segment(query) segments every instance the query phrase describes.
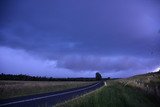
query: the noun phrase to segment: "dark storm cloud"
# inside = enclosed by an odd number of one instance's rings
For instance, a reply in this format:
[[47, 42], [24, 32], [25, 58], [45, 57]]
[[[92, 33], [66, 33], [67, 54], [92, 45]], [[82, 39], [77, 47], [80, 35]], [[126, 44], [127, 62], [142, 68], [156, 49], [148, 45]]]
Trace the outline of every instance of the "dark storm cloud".
[[156, 60], [158, 59], [150, 58], [145, 58], [129, 56], [106, 56], [108, 57], [102, 56], [85, 56], [74, 55], [70, 56], [67, 56], [62, 59], [59, 61], [57, 66], [64, 68], [71, 69], [75, 71], [82, 71], [87, 70], [92, 71], [109, 72], [127, 71], [131, 71], [129, 70], [136, 71], [141, 71], [153, 69], [160, 66], [159, 65], [160, 61]]
[[52, 77], [50, 76], [59, 77], [76, 77], [83, 76], [89, 77], [94, 76], [94, 72], [89, 72], [85, 71], [82, 75], [82, 72], [74, 72], [71, 70], [63, 68], [57, 68], [57, 60], [45, 59], [36, 55], [31, 54], [31, 53], [26, 51], [26, 50], [19, 49], [15, 49], [6, 47], [0, 47], [0, 67], [1, 73], [14, 74], [23, 74], [39, 76], [45, 76]]
[[[114, 0], [100, 1], [96, 0], [90, 1], [83, 0], [77, 1], [68, 0], [70, 1], [48, 0], [47, 2], [43, 0], [26, 0], [28, 1], [20, 0], [16, 0], [11, 2], [10, 0], [2, 0], [0, 4], [4, 6], [0, 6], [0, 16], [2, 16], [0, 22], [0, 45], [4, 47], [10, 47], [16, 51], [18, 49], [27, 50], [27, 52], [31, 52], [40, 56], [49, 59], [58, 61], [58, 67], [77, 71], [92, 71], [99, 70], [104, 72], [119, 71], [123, 71], [142, 70], [146, 70], [148, 65], [150, 68], [159, 66], [158, 60], [160, 56], [160, 32], [159, 34], [160, 26], [160, 0]], [[125, 62], [126, 64], [120, 63]], [[100, 61], [100, 63], [95, 63]]]
[[[79, 53], [84, 52], [105, 53], [110, 53], [112, 54], [118, 51], [122, 53], [122, 54], [130, 52], [131, 53], [141, 53], [148, 54], [153, 47], [157, 47], [156, 40], [160, 36], [157, 36], [160, 24], [158, 6], [160, 6], [155, 4], [154, 5], [155, 1], [151, 1], [147, 2], [142, 0], [140, 1], [127, 1], [124, 0], [115, 2], [111, 1], [105, 1], [101, 2], [95, 1], [96, 2], [78, 1], [62, 2], [50, 1], [49, 3], [41, 1], [37, 3], [29, 1], [27, 2], [21, 1], [13, 3], [13, 9], [9, 14], [7, 18], [10, 17], [11, 22], [6, 24], [7, 28], [2, 29], [2, 38], [6, 38], [5, 44], [13, 46], [14, 45], [22, 48], [37, 49], [42, 50], [40, 49], [49, 50], [52, 52], [56, 51], [71, 52], [71, 53], [75, 51]], [[72, 47], [70, 47], [70, 43], [74, 43]], [[69, 49], [73, 47], [75, 49]]]

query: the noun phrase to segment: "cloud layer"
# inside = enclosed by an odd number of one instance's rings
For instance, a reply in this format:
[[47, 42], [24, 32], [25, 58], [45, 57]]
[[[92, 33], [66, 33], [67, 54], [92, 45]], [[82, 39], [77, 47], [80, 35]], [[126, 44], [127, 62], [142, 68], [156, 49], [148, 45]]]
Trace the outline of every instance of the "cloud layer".
[[78, 56], [71, 55], [73, 56], [68, 56], [64, 58], [57, 62], [59, 67], [63, 67], [69, 69], [71, 69], [75, 71], [88, 70], [92, 71], [97, 70], [103, 72], [116, 72], [121, 71], [126, 72], [131, 70], [132, 71], [141, 71], [152, 69], [156, 67], [159, 63], [160, 61], [156, 60], [158, 59], [150, 58], [142, 58], [130, 56], [106, 56], [108, 57], [100, 56], [82, 56], [76, 55]]
[[160, 2], [157, 0], [113, 0], [101, 1], [95, 0], [91, 2], [86, 0], [76, 1], [67, 1], [65, 0], [62, 2], [58, 0], [50, 1], [46, 2], [45, 0], [29, 0], [25, 1], [17, 0], [13, 1], [1, 0], [0, 3], [0, 24], [0, 66], [1, 72], [8, 73], [21, 73], [35, 75], [51, 75], [60, 77], [69, 76], [93, 76], [96, 71], [100, 72], [105, 75], [109, 75], [115, 77], [124, 77], [140, 73], [151, 71], [159, 66], [160, 52], [160, 13]]
[[99, 72], [103, 74], [105, 76], [109, 76], [116, 77], [118, 73], [120, 78], [121, 77], [127, 77], [132, 75], [141, 73], [150, 72], [154, 70], [156, 68], [160, 66], [159, 64], [160, 62], [159, 60], [152, 58], [140, 58], [129, 56], [110, 56], [106, 57], [102, 56], [84, 56], [78, 55], [64, 56], [63, 58], [51, 60], [52, 59], [46, 59], [39, 57], [41, 56], [32, 55], [34, 54], [21, 49], [16, 49], [5, 47], [0, 47], [0, 63], [1, 73], [18, 74], [23, 74], [43, 76], [64, 77], [94, 77], [95, 72]]

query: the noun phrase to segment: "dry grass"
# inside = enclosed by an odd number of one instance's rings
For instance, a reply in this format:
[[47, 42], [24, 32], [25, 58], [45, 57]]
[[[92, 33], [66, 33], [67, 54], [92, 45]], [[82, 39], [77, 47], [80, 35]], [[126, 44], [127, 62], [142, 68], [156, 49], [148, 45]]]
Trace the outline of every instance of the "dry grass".
[[0, 99], [4, 99], [9, 98], [21, 96], [29, 95], [41, 93], [51, 92], [63, 90], [73, 88], [79, 87], [91, 84], [94, 82], [71, 82], [67, 81], [63, 82], [55, 82], [49, 81], [51, 82], [45, 81], [0, 81]]
[[160, 97], [160, 72], [155, 72], [157, 73], [152, 73], [141, 75], [134, 76], [130, 78], [117, 80], [120, 82], [124, 84], [125, 85], [134, 86], [132, 87], [137, 87], [145, 91], [150, 94], [152, 94], [158, 97]]

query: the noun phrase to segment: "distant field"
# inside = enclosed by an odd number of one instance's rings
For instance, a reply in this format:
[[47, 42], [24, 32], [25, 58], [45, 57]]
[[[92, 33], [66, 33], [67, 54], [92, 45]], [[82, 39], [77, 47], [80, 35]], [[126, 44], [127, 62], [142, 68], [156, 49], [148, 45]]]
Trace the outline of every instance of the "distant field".
[[63, 90], [73, 88], [84, 86], [94, 83], [95, 82], [76, 82], [74, 81], [75, 82], [68, 81], [62, 82], [42, 81], [2, 81], [1, 79], [0, 84], [0, 99], [4, 99], [9, 98], [21, 96], [30, 95], [40, 93], [51, 92]]
[[64, 103], [58, 104], [57, 107], [159, 107], [160, 103], [160, 99], [159, 94], [158, 96], [160, 90], [159, 89], [158, 91], [160, 83], [159, 85], [160, 78], [159, 73], [151, 73], [153, 74], [148, 74], [136, 76], [130, 78], [117, 80], [112, 80], [107, 82], [107, 86], [105, 86], [96, 91], [72, 100], [68, 101]]

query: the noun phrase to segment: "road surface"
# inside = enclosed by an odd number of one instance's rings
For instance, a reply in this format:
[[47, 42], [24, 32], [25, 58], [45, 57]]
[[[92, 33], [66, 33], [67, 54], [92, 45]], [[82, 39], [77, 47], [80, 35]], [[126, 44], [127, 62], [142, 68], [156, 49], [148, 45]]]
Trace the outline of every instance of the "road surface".
[[14, 98], [2, 100], [0, 100], [0, 107], [45, 107], [43, 106], [47, 107], [51, 107], [56, 104], [71, 99], [75, 97], [86, 93], [97, 89], [98, 88], [99, 88], [104, 85], [104, 82], [99, 82], [95, 83], [91, 85], [86, 86], [78, 88], [70, 89], [64, 91], [54, 92], [47, 93], [34, 95], [27, 96]]

